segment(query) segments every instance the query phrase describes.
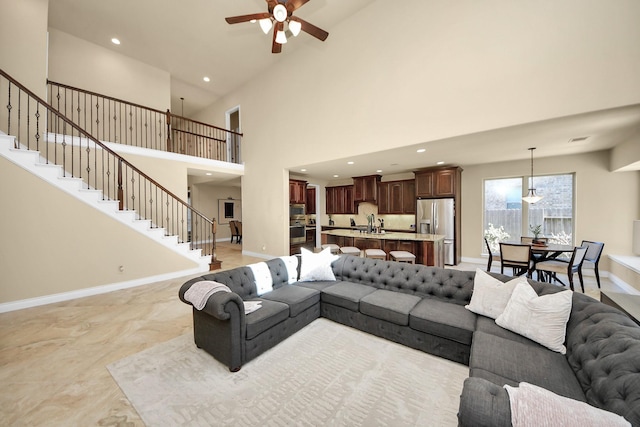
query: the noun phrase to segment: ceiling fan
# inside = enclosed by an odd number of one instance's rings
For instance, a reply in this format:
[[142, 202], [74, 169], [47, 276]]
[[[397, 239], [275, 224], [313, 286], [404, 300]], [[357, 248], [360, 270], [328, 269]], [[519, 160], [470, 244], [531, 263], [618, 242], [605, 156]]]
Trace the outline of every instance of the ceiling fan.
[[266, 0], [268, 7], [268, 12], [237, 16], [225, 18], [228, 24], [234, 24], [241, 23], [249, 21], [259, 22], [261, 28], [266, 35], [273, 28], [272, 53], [281, 53], [282, 45], [287, 42], [286, 36], [284, 30], [284, 23], [287, 22], [288, 29], [296, 37], [301, 30], [323, 41], [328, 37], [329, 33], [307, 22], [300, 18], [293, 16], [293, 12], [310, 0]]

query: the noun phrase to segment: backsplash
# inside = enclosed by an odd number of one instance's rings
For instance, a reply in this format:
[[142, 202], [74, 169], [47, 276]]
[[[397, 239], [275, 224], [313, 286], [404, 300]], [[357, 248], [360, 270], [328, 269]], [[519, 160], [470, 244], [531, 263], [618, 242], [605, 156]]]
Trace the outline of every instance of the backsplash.
[[329, 215], [334, 222], [334, 225], [340, 227], [350, 227], [350, 220], [352, 217], [357, 225], [367, 225], [367, 215], [375, 214], [376, 226], [379, 226], [379, 218], [384, 220], [385, 228], [390, 229], [413, 231], [412, 227], [415, 223], [415, 215], [398, 215], [392, 214], [378, 215], [378, 206], [371, 203], [360, 203], [358, 206], [358, 214], [342, 215], [335, 214]]

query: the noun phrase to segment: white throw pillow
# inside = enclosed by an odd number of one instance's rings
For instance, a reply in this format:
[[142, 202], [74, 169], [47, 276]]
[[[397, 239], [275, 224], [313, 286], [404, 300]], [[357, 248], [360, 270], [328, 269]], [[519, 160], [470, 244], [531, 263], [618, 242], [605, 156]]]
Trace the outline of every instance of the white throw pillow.
[[528, 284], [518, 284], [515, 288], [509, 301], [503, 313], [495, 319], [496, 324], [526, 337], [537, 342], [554, 351], [566, 354], [564, 343], [566, 334], [566, 326], [572, 307], [572, 292], [568, 290], [542, 296], [538, 296], [533, 288]]
[[293, 255], [294, 256], [283, 256], [279, 258], [284, 262], [287, 269], [288, 277], [288, 284], [295, 283], [298, 279], [298, 269], [297, 271], [299, 261], [297, 256]]
[[509, 396], [511, 413], [511, 422], [514, 427], [537, 427], [541, 426], [570, 427], [578, 426], [583, 427], [597, 427], [606, 426], [611, 427], [632, 425], [621, 416], [614, 413], [597, 408], [586, 403], [558, 395], [546, 389], [527, 383], [521, 382], [517, 388], [507, 385], [503, 386], [507, 391]]
[[338, 256], [331, 253], [330, 248], [327, 248], [321, 252], [316, 254], [304, 248], [301, 248], [301, 264], [300, 277], [299, 281], [335, 281], [336, 279], [331, 267], [332, 262], [339, 258]]
[[495, 319], [504, 311], [515, 287], [519, 283], [528, 283], [526, 277], [522, 276], [513, 279], [505, 283], [493, 277], [484, 271], [478, 268], [475, 275], [473, 292], [470, 303], [464, 307], [475, 313]]

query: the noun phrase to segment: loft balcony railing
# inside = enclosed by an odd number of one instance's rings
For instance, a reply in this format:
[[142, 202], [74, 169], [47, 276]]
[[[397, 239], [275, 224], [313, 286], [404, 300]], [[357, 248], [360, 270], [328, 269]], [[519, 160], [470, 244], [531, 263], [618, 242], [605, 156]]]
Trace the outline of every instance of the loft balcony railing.
[[92, 132], [101, 133], [96, 128], [102, 121], [95, 121], [95, 116], [84, 124], [88, 130], [76, 123], [0, 69], [0, 107], [0, 130], [17, 138], [14, 149], [38, 150], [44, 163], [62, 166], [63, 176], [83, 179], [85, 188], [101, 190], [103, 200], [119, 201], [119, 210], [135, 211], [138, 219], [149, 220], [152, 228], [164, 228], [166, 236], [177, 236], [179, 243], [188, 243], [191, 250], [200, 249], [202, 256], [211, 256], [210, 269], [220, 268], [220, 263], [216, 258], [216, 221], [208, 218], [101, 142]]
[[162, 111], [60, 83], [47, 81], [48, 100], [53, 107], [76, 124], [100, 140], [138, 147], [188, 155], [234, 163], [241, 163], [240, 153], [242, 134], [237, 132], [221, 128], [173, 114], [170, 110]]

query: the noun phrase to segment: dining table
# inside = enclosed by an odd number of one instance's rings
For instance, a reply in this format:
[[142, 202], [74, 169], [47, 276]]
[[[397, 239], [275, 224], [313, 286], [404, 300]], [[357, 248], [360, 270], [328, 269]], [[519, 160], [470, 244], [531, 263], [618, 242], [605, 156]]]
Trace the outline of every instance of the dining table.
[[534, 255], [539, 255], [539, 257], [535, 257], [534, 261], [539, 262], [551, 259], [555, 259], [563, 253], [572, 253], [574, 250], [574, 246], [570, 245], [561, 244], [553, 243], [548, 243], [544, 245], [535, 244], [531, 244], [531, 250]]

